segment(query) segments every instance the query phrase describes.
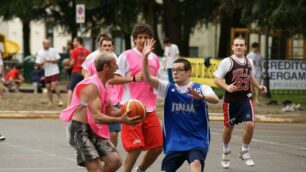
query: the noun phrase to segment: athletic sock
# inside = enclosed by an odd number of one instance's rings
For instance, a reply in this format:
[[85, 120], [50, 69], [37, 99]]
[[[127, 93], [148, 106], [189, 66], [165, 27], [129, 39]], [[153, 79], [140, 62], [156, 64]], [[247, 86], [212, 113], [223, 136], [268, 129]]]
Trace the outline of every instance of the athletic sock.
[[248, 150], [248, 146], [250, 145], [246, 144], [242, 144], [241, 149], [241, 151], [247, 151]]
[[229, 146], [229, 144], [223, 144], [223, 152], [229, 152], [230, 151]]

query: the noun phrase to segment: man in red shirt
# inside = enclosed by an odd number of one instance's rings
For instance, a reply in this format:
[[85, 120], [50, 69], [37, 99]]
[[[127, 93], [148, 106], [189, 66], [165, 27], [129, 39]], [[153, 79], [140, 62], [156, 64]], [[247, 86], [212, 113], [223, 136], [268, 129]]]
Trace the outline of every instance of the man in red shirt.
[[12, 69], [7, 73], [5, 77], [5, 81], [4, 85], [8, 87], [9, 90], [12, 90], [14, 86], [16, 90], [18, 92], [19, 92], [19, 88], [22, 83], [24, 80], [24, 78], [20, 72], [21, 68], [22, 70], [22, 65], [20, 64], [16, 64], [13, 69]]
[[69, 66], [71, 69], [71, 76], [70, 81], [68, 87], [68, 105], [70, 105], [70, 104], [72, 93], [76, 85], [82, 80], [83, 80], [82, 71], [82, 64], [86, 58], [90, 53], [87, 49], [83, 47], [83, 39], [80, 37], [76, 37], [75, 39], [74, 37], [73, 44], [74, 48], [71, 53]]

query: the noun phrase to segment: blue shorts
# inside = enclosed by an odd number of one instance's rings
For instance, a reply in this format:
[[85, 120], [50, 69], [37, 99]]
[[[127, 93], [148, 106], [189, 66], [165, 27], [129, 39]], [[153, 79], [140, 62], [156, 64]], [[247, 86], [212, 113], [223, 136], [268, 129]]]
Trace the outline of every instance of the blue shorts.
[[204, 171], [205, 161], [207, 153], [206, 151], [199, 149], [196, 148], [188, 151], [173, 151], [166, 154], [162, 162], [162, 171], [169, 172], [174, 172], [183, 164], [186, 159], [190, 165], [194, 160], [199, 160], [201, 163], [202, 164], [201, 169], [202, 172]]
[[77, 84], [84, 79], [84, 78], [80, 72], [74, 72], [76, 73], [72, 73], [71, 76], [70, 81], [68, 85], [68, 89], [73, 91]]
[[[121, 123], [116, 123], [114, 124], [110, 124], [108, 125], [110, 132], [117, 132], [121, 131]], [[119, 102], [116, 106], [115, 104], [114, 107], [120, 109]]]
[[254, 105], [253, 100], [244, 100], [246, 101], [229, 102], [225, 102], [223, 103], [224, 119], [224, 126], [229, 127], [236, 124], [246, 121], [250, 121], [254, 122], [255, 120], [255, 116]]

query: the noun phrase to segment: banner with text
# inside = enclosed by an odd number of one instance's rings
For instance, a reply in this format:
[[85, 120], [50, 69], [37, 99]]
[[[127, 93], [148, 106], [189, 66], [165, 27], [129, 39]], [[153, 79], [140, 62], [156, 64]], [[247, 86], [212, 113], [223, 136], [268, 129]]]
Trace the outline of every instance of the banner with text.
[[268, 67], [269, 68], [270, 86], [271, 89], [285, 89], [306, 90], [306, 61], [300, 60], [269, 60]]

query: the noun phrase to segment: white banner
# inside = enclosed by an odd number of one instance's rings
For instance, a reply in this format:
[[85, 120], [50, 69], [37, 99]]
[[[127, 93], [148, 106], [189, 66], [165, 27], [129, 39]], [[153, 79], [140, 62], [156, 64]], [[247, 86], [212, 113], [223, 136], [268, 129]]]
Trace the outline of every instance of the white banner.
[[271, 89], [291, 89], [306, 90], [306, 61], [300, 60], [269, 60], [269, 64], [268, 66], [269, 68], [270, 86]]

